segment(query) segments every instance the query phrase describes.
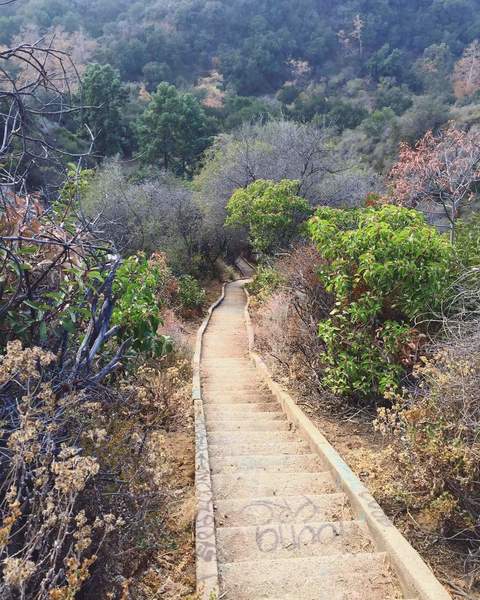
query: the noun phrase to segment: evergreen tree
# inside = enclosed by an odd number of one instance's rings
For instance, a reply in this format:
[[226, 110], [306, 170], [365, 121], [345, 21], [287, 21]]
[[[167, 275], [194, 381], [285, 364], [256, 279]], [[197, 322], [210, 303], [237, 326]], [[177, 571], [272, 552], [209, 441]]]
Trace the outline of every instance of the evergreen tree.
[[95, 151], [103, 156], [111, 156], [121, 151], [123, 129], [122, 110], [126, 101], [126, 92], [120, 80], [118, 72], [109, 65], [90, 64], [86, 69], [83, 80], [83, 98], [85, 106], [84, 119], [91, 129], [95, 137]]
[[166, 169], [170, 169], [180, 174], [190, 174], [200, 155], [209, 143], [208, 130], [208, 120], [205, 112], [196, 98], [191, 94], [179, 92], [175, 86], [162, 82], [158, 87], [140, 120], [138, 128], [139, 147], [142, 154], [149, 163], [159, 163]]

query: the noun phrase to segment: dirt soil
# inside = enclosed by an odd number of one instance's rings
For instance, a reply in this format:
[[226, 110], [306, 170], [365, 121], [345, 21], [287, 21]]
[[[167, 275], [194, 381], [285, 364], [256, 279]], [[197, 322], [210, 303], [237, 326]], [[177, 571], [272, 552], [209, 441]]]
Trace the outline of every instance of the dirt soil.
[[431, 567], [440, 581], [444, 584], [454, 599], [480, 599], [480, 594], [467, 591], [469, 585], [462, 576], [463, 570], [463, 556], [454, 546], [441, 541], [424, 528], [415, 514], [401, 512], [389, 501], [386, 489], [395, 477], [395, 461], [381, 435], [375, 432], [371, 423], [366, 418], [349, 421], [348, 417], [340, 418], [321, 413], [315, 409], [304, 407], [318, 427], [371, 492], [392, 521]]
[[[161, 535], [157, 551], [149, 563], [149, 567], [134, 584], [129, 596], [146, 600], [171, 600], [178, 599], [195, 600], [195, 590], [196, 582], [194, 550], [194, 451], [193, 414], [190, 406], [184, 414], [182, 420], [185, 425], [177, 430], [159, 434], [157, 442], [162, 458], [163, 465], [161, 477], [166, 486], [167, 518], [160, 529]], [[182, 412], [187, 407], [181, 406]]]

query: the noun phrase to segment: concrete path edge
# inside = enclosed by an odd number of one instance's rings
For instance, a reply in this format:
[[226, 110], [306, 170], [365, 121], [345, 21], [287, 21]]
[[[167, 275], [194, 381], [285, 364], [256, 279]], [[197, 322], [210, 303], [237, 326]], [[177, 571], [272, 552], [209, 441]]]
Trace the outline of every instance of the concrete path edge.
[[224, 301], [226, 285], [225, 283], [222, 288], [221, 296], [209, 309], [206, 317], [197, 333], [195, 350], [192, 363], [193, 373], [192, 394], [195, 422], [195, 487], [196, 505], [195, 528], [195, 544], [197, 595], [200, 600], [217, 600], [219, 593], [218, 567], [215, 530], [212, 483], [207, 438], [206, 422], [203, 406], [200, 371], [203, 340], [204, 333], [210, 321], [213, 311]]
[[369, 491], [289, 394], [273, 379], [265, 362], [254, 350], [254, 331], [249, 313], [250, 297], [246, 289], [247, 301], [245, 308], [245, 318], [250, 356], [257, 369], [270, 389], [281, 405], [288, 418], [306, 438], [328, 467], [338, 484], [347, 495], [359, 520], [364, 520], [370, 530], [379, 550], [388, 553], [392, 566], [398, 577], [403, 591], [407, 596], [421, 600], [452, 600], [450, 595], [437, 579], [432, 571], [417, 552], [389, 519]]

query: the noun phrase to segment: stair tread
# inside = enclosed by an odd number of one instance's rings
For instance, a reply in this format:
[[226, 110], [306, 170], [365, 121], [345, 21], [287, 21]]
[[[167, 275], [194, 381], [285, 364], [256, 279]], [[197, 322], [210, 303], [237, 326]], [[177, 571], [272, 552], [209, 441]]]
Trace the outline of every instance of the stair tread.
[[263, 412], [256, 413], [246, 412], [242, 406], [240, 410], [234, 410], [230, 407], [225, 407], [219, 412], [215, 412], [214, 408], [210, 407], [211, 412], [208, 413], [208, 417], [210, 421], [234, 422], [245, 425], [254, 424], [260, 421], [264, 422], [269, 421], [283, 422], [288, 423], [288, 420], [285, 414], [280, 412]]
[[216, 531], [217, 541], [217, 555], [220, 562], [227, 562], [297, 557], [303, 557], [338, 554], [355, 554], [371, 552], [375, 552], [375, 546], [367, 527], [364, 521], [351, 520], [349, 521], [311, 521], [300, 523], [291, 523], [273, 522], [263, 526], [219, 526]]
[[273, 432], [280, 431], [289, 431], [290, 427], [287, 421], [279, 419], [275, 420], [271, 419], [272, 420], [261, 421], [257, 420], [253, 421], [231, 420], [207, 420], [207, 431], [218, 432], [226, 432], [245, 431], [249, 432], [256, 431], [269, 431]]
[[248, 498], [214, 499], [215, 518], [218, 526], [237, 526], [264, 525], [275, 522], [288, 523], [302, 523], [312, 521], [324, 521], [347, 520], [353, 518], [348, 500], [345, 494], [341, 492], [328, 493], [330, 494], [304, 495], [285, 495], [272, 498], [271, 496], [260, 496]]
[[324, 471], [313, 473], [270, 473], [263, 471], [252, 470], [248, 471], [238, 471], [234, 473], [221, 473], [212, 475], [212, 482], [214, 497], [218, 498], [235, 497], [268, 496], [310, 494], [316, 494], [332, 492], [336, 490], [335, 483], [329, 471]]
[[221, 443], [215, 443], [210, 438], [208, 447], [210, 456], [231, 456], [267, 454], [293, 454], [310, 453], [311, 449], [306, 442], [296, 440], [292, 440], [277, 442], [241, 442], [237, 441], [229, 444], [224, 441]]
[[222, 598], [226, 600], [254, 600], [283, 597], [288, 597], [306, 600], [396, 600], [403, 597], [392, 573], [385, 553], [367, 553], [365, 554], [341, 554], [325, 556], [246, 561], [219, 564], [219, 570], [223, 592]]
[[253, 395], [250, 397], [236, 397], [234, 398], [219, 394], [220, 395], [215, 396], [209, 395], [204, 396], [204, 405], [208, 407], [209, 406], [223, 406], [234, 405], [234, 406], [263, 403], [268, 403], [277, 404], [275, 400], [270, 397], [266, 397], [262, 398], [257, 395]]
[[208, 439], [210, 444], [225, 444], [244, 443], [248, 442], [255, 443], [267, 443], [299, 441], [297, 436], [288, 431], [256, 431], [245, 430], [241, 431], [221, 432], [208, 432]]
[[217, 406], [211, 405], [209, 406], [205, 405], [205, 411], [207, 415], [223, 414], [236, 415], [243, 415], [250, 418], [251, 417], [276, 414], [283, 416], [285, 416], [279, 404], [275, 402], [253, 402], [240, 406], [231, 405], [229, 406]]
[[322, 463], [318, 455], [311, 453], [295, 454], [287, 455], [283, 454], [261, 455], [221, 456], [211, 457], [210, 466], [213, 473], [225, 472], [229, 472], [233, 473], [239, 470], [259, 470], [267, 472], [294, 472], [300, 470], [304, 472], [316, 472], [322, 470]]

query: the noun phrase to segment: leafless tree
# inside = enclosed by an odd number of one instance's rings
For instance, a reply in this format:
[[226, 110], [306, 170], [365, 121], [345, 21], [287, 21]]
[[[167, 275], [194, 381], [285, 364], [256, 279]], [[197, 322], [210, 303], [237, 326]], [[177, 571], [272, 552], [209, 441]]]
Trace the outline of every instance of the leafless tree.
[[460, 214], [475, 197], [480, 179], [480, 134], [473, 130], [466, 132], [452, 125], [435, 136], [430, 130], [413, 148], [406, 144], [402, 145], [398, 162], [391, 171], [391, 179], [395, 201], [403, 205], [423, 209], [426, 213], [435, 214], [434, 206], [438, 208], [442, 217], [447, 220], [453, 242], [455, 238], [455, 226]]
[[303, 124], [287, 121], [272, 121], [265, 125], [248, 124], [231, 134], [219, 136], [210, 152], [206, 166], [197, 181], [201, 202], [204, 207], [210, 228], [219, 232], [223, 230], [227, 203], [233, 192], [240, 187], [245, 187], [257, 179], [280, 180], [287, 179], [300, 180], [300, 193], [313, 205], [358, 205], [369, 192], [378, 190], [379, 184], [378, 177], [361, 169], [355, 157], [337, 152], [332, 131], [312, 124]]
[[[60, 159], [68, 156], [71, 160], [83, 156], [91, 151], [91, 144], [85, 153], [73, 154], [59, 148], [52, 139], [50, 132], [53, 122], [60, 122], [67, 114], [81, 110], [72, 102], [72, 78], [78, 86], [79, 78], [75, 66], [67, 53], [55, 48], [55, 38], [48, 40], [42, 38], [31, 44], [27, 43], [0, 50], [0, 185], [10, 184], [18, 187], [24, 184], [31, 165], [61, 163]], [[93, 139], [89, 131], [92, 144]]]

